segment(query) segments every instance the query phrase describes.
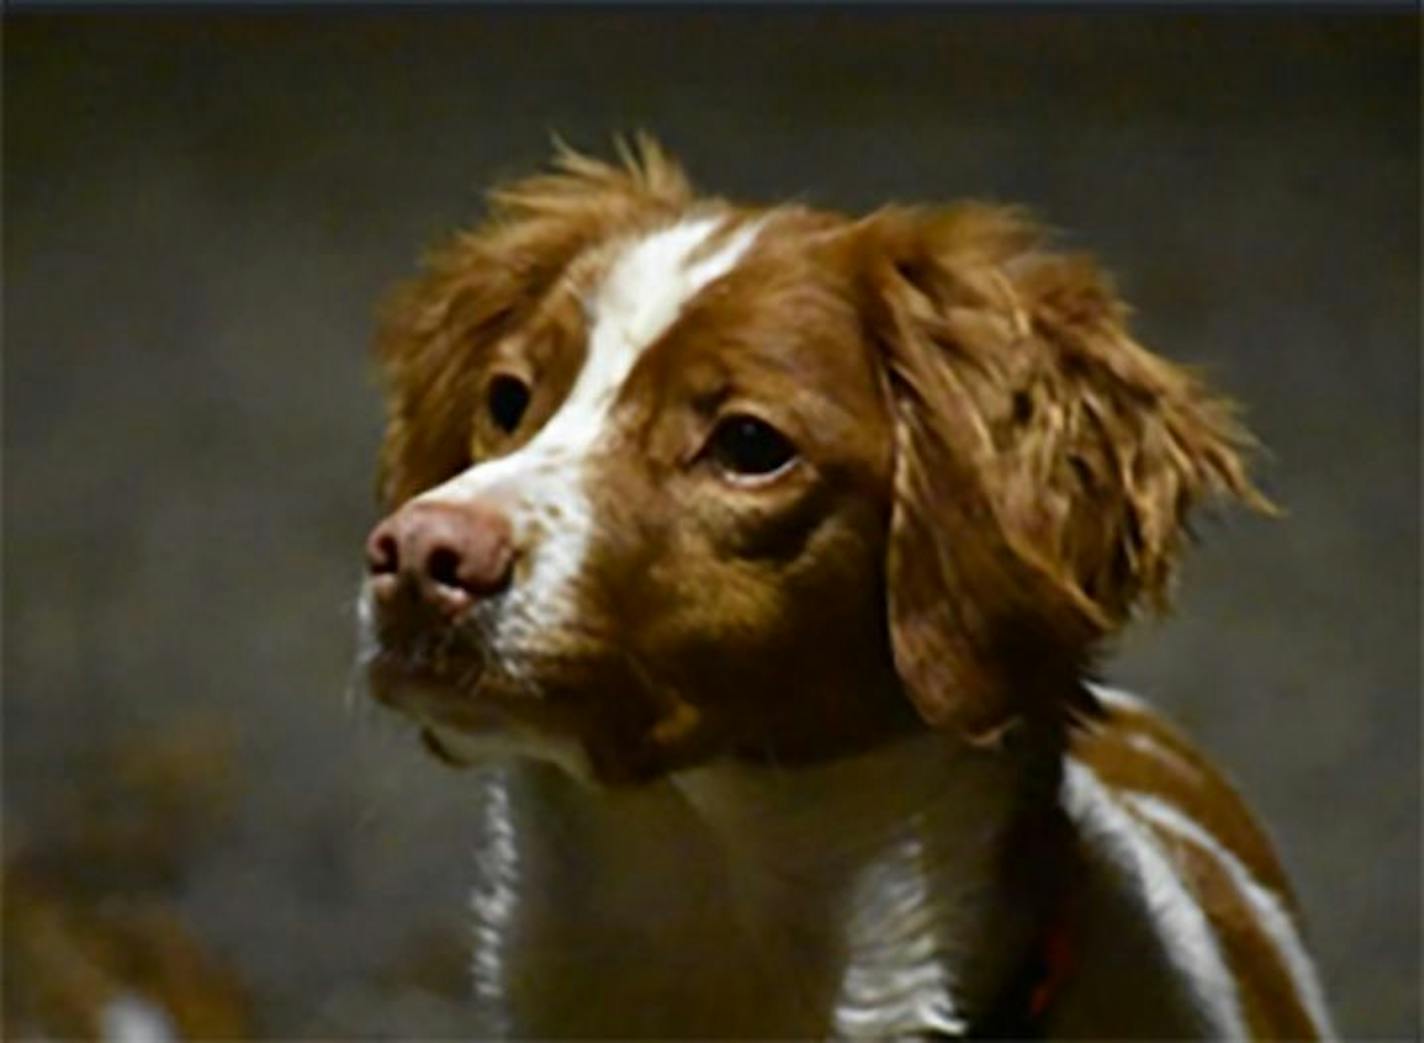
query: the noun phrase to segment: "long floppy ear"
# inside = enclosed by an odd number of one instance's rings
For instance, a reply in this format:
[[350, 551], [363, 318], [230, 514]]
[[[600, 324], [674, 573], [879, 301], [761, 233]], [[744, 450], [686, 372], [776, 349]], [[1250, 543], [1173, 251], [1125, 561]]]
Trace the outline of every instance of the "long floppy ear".
[[475, 392], [472, 360], [526, 320], [571, 261], [588, 246], [615, 231], [675, 213], [690, 201], [691, 189], [679, 166], [647, 135], [637, 135], [631, 143], [617, 142], [619, 163], [605, 163], [575, 152], [558, 141], [550, 170], [491, 191], [487, 219], [476, 228], [460, 233], [427, 257], [417, 278], [397, 288], [382, 309], [376, 352], [387, 394], [388, 420], [378, 480], [378, 495], [388, 508], [458, 472], [467, 453]]
[[973, 739], [990, 740], [1023, 717], [1091, 712], [1092, 701], [1081, 682], [1102, 639], [1123, 625], [1141, 601], [1163, 609], [1191, 507], [1210, 494], [1231, 494], [1263, 510], [1270, 507], [1247, 479], [1242, 454], [1252, 444], [1225, 400], [1212, 396], [1191, 374], [1138, 346], [1125, 330], [1125, 308], [1091, 261], [1045, 252], [1038, 231], [1013, 210], [968, 205], [932, 213], [887, 210], [860, 225], [869, 319], [882, 356], [896, 439], [895, 480], [887, 568], [891, 640], [897, 668], [920, 714], [931, 724], [955, 728]]

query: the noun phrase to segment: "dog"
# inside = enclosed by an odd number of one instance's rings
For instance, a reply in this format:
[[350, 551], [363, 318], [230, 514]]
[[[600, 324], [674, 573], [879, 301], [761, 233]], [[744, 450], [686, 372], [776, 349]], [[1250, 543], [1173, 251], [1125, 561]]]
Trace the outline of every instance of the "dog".
[[559, 145], [549, 169], [493, 191], [487, 220], [443, 245], [388, 302], [377, 344], [389, 411], [377, 482], [386, 517], [370, 533], [360, 607], [365, 672], [373, 698], [418, 722], [424, 743], [445, 762], [478, 767], [472, 1033], [485, 1036], [1320, 1038], [1334, 1035], [1293, 896], [1265, 834], [1224, 779], [1176, 730], [1137, 699], [1093, 681], [1104, 644], [1141, 609], [1164, 609], [1192, 508], [1225, 497], [1270, 510], [1246, 471], [1253, 444], [1230, 402], [1130, 337], [1121, 300], [1092, 260], [1058, 252], [1018, 210], [977, 203], [885, 208], [859, 218], [798, 205], [759, 208], [696, 195], [680, 167], [650, 138], [637, 138], [608, 163]]

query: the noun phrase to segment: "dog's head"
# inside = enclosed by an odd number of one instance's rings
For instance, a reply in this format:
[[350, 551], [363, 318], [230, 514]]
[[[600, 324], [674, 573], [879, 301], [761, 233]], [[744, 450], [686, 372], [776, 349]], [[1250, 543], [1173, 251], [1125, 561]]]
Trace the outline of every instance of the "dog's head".
[[889, 209], [859, 220], [798, 207], [752, 209], [694, 196], [680, 170], [647, 141], [617, 166], [563, 151], [552, 171], [494, 193], [488, 222], [445, 246], [391, 303], [378, 347], [390, 404], [379, 491], [389, 515], [371, 534], [363, 605], [372, 693], [422, 720], [436, 749], [451, 753], [479, 740], [573, 761], [605, 781], [642, 779], [723, 754], [800, 762], [849, 753], [925, 723], [984, 742], [1017, 721], [1060, 720], [1087, 705], [1080, 679], [1098, 645], [1142, 603], [1163, 603], [1191, 505], [1211, 492], [1257, 501], [1240, 460], [1246, 440], [1223, 400], [1128, 337], [1121, 302], [1089, 261], [1046, 252], [1036, 229], [1016, 212], [974, 204], [934, 210]]

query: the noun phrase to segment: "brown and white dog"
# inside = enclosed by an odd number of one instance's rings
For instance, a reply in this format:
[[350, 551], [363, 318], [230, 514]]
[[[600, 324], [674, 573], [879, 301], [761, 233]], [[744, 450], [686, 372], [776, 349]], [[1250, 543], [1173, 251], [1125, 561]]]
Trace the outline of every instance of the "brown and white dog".
[[984, 205], [886, 209], [860, 219], [798, 206], [758, 209], [694, 195], [680, 170], [650, 141], [609, 165], [562, 149], [552, 170], [495, 191], [489, 221], [445, 245], [392, 303], [378, 347], [390, 404], [379, 489], [388, 517], [371, 533], [361, 612], [372, 695], [418, 720], [429, 747], [447, 761], [481, 764], [474, 967], [478, 1035], [1320, 1037], [1332, 1031], [1287, 883], [1266, 839], [1229, 785], [1175, 731], [1133, 698], [1087, 683], [1097, 650], [1142, 605], [1163, 605], [1190, 507], [1216, 493], [1265, 507], [1243, 470], [1248, 440], [1226, 402], [1128, 336], [1122, 305], [1091, 261], [1053, 253], [1018, 212]]

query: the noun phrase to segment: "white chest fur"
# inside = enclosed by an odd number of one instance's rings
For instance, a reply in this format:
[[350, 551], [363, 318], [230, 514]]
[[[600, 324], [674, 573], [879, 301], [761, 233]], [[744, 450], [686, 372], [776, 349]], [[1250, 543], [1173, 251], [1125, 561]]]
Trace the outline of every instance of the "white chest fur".
[[[960, 1034], [986, 1017], [1027, 956], [1037, 934], [1036, 903], [1005, 868], [1026, 855], [1016, 848], [1017, 798], [1026, 766], [1012, 757], [964, 748], [941, 735], [924, 734], [855, 758], [805, 770], [718, 764], [635, 790], [596, 791], [547, 766], [525, 762], [485, 773], [473, 967], [482, 1028], [490, 1034], [549, 1036], [771, 1036], [882, 1038], [927, 1033]], [[1200, 912], [1183, 892], [1165, 910], [1162, 889], [1138, 869], [1161, 853], [1133, 833], [1131, 851], [1083, 807], [1082, 785], [1069, 784], [1065, 809], [1086, 859], [1076, 875], [1080, 916], [1073, 978], [1055, 1003], [1050, 1033], [1213, 1037], [1242, 1035], [1236, 997]], [[1083, 771], [1069, 762], [1069, 783]]]
[[[593, 791], [531, 764], [535, 777], [508, 768], [485, 777], [501, 795], [487, 802], [481, 873], [501, 883], [498, 910], [476, 902], [475, 974], [492, 1030], [524, 1023], [520, 1009], [540, 1003], [536, 981], [574, 966], [593, 979], [581, 992], [620, 1005], [629, 967], [666, 1004], [668, 1021], [640, 1010], [640, 1025], [657, 1034], [696, 1031], [676, 1012], [741, 1001], [753, 1023], [763, 1010], [770, 1025], [802, 1035], [875, 1038], [934, 1031], [956, 1035], [984, 1012], [1001, 982], [1016, 969], [1033, 930], [1028, 903], [1016, 902], [1001, 874], [1018, 767], [1010, 759], [957, 748], [942, 736], [926, 734], [833, 765], [795, 770], [724, 764], [683, 773], [670, 782], [621, 793]], [[720, 987], [703, 973], [711, 967], [741, 964], [751, 984], [737, 1000], [690, 994]], [[530, 1028], [542, 1035], [560, 1030], [537, 1014]], [[576, 1034], [596, 1033], [597, 1026], [574, 1026]], [[559, 971], [544, 961], [557, 952]]]
[[958, 1034], [983, 1010], [980, 1002], [1018, 954], [1030, 925], [1018, 922], [998, 873], [1013, 811], [1013, 761], [955, 747], [941, 735], [923, 735], [835, 765], [794, 771], [724, 765], [683, 774], [676, 783], [725, 846], [742, 916], [770, 951], [810, 966], [799, 976], [811, 1002], [830, 1012], [828, 1029], [839, 1037], [887, 1037], [928, 1031]]

